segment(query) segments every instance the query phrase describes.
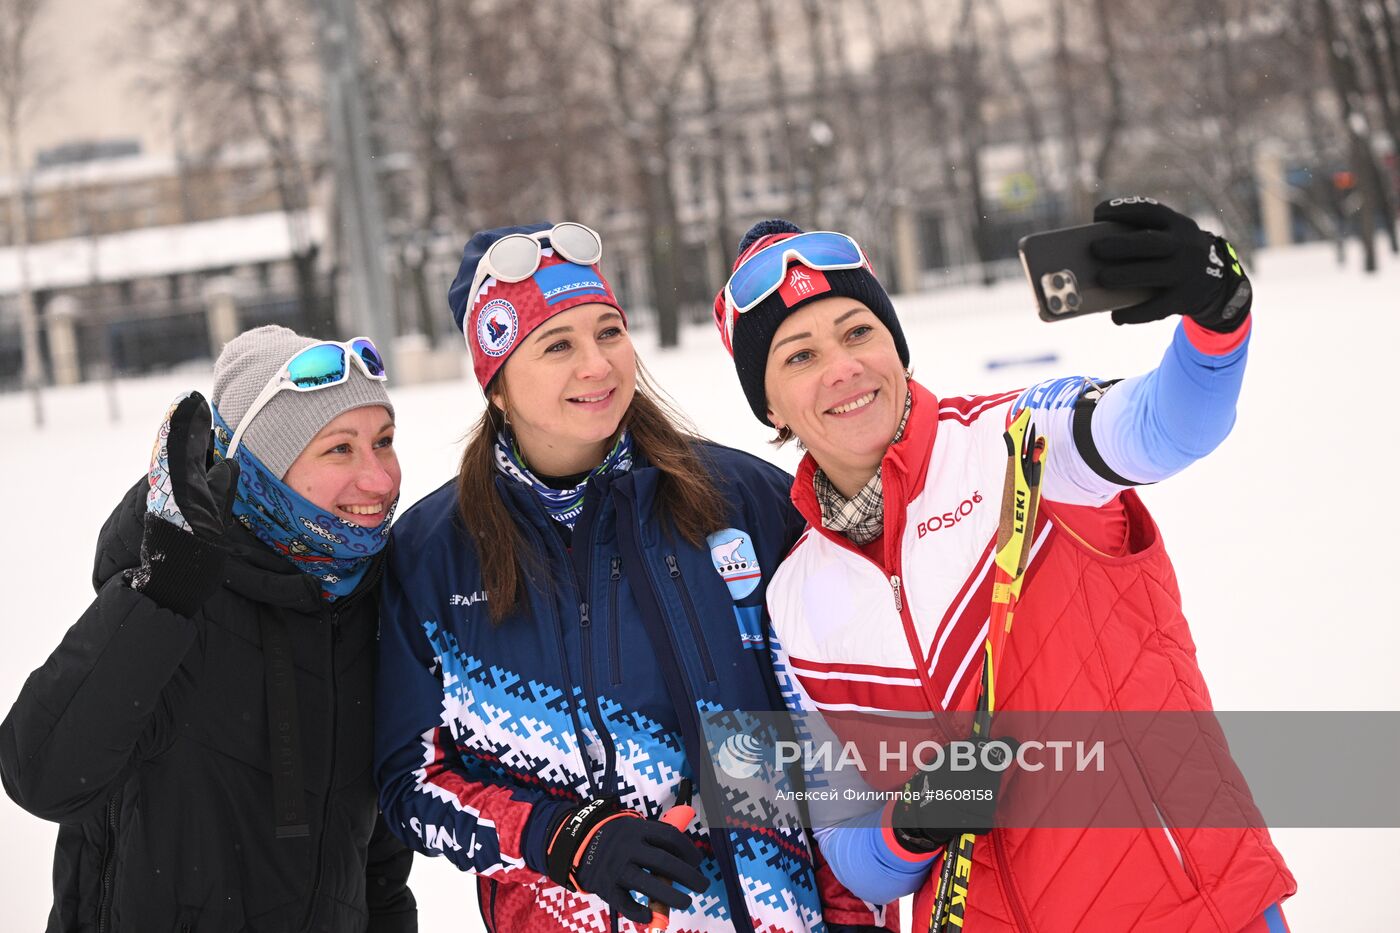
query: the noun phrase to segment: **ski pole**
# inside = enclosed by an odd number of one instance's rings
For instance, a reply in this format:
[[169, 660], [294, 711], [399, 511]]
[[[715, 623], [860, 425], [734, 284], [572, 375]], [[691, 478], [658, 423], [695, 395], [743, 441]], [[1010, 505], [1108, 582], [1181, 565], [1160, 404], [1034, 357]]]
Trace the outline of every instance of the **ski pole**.
[[[695, 810], [690, 804], [692, 796], [692, 787], [690, 779], [682, 779], [679, 784], [675, 803], [662, 814], [659, 820], [683, 832], [695, 817]], [[668, 927], [670, 905], [658, 902], [652, 904], [652, 917], [647, 927], [647, 931], [661, 931]]]
[[[1018, 601], [1034, 533], [1041, 477], [1047, 445], [1045, 437], [1038, 436], [1031, 421], [1030, 410], [1024, 408], [1004, 434], [1008, 457], [996, 546], [992, 599], [987, 637], [984, 641], [984, 660], [972, 735], [982, 744], [987, 740], [995, 707], [995, 677]], [[930, 933], [945, 933], [949, 926], [963, 927], [973, 851], [977, 836], [971, 833], [962, 833], [945, 848], [944, 859], [929, 923]]]

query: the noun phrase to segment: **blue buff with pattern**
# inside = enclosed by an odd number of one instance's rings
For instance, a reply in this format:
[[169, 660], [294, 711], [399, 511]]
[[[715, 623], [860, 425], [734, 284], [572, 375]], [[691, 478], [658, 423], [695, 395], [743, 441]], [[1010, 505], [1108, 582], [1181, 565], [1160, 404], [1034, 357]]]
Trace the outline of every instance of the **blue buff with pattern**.
[[[350, 594], [361, 581], [373, 557], [385, 547], [397, 501], [388, 511], [384, 520], [377, 526], [366, 527], [351, 523], [312, 503], [280, 480], [242, 443], [234, 456], [241, 470], [232, 511], [236, 520], [254, 534], [262, 543], [320, 582], [323, 598], [330, 602]], [[219, 458], [226, 457], [232, 432], [215, 408], [213, 412], [215, 445]]]

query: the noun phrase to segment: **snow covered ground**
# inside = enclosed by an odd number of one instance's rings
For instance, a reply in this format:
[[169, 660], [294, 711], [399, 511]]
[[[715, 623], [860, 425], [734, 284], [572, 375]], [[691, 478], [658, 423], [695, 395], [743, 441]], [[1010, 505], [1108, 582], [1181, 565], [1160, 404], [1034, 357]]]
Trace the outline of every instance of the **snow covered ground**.
[[[1371, 278], [1335, 267], [1330, 248], [1311, 246], [1266, 253], [1255, 260], [1256, 328], [1236, 430], [1217, 453], [1174, 479], [1144, 492], [1171, 548], [1202, 663], [1218, 708], [1225, 710], [1400, 710], [1400, 614], [1382, 585], [1391, 568], [1363, 568], [1358, 561], [1383, 554], [1395, 529], [1378, 523], [1396, 498], [1386, 471], [1400, 463], [1400, 432], [1387, 420], [1400, 342], [1400, 263]], [[87, 385], [46, 394], [49, 423], [41, 432], [32, 427], [27, 396], [0, 395], [0, 488], [7, 489], [13, 531], [0, 537], [0, 564], [8, 581], [0, 636], [0, 710], [6, 709], [30, 670], [40, 664], [90, 599], [91, 542], [118, 496], [144, 470], [156, 425], [172, 396], [185, 388], [209, 389], [209, 370], [196, 368], [185, 373], [117, 384], [121, 420], [111, 423], [103, 386]], [[1023, 281], [987, 289], [959, 289], [897, 299], [919, 378], [940, 395], [1008, 389], [1056, 374], [1128, 375], [1153, 367], [1169, 340], [1172, 323], [1117, 329], [1103, 316], [1045, 326], [1038, 320]], [[1299, 881], [1300, 893], [1285, 906], [1294, 930], [1378, 931], [1396, 929], [1390, 892], [1400, 868], [1400, 830], [1277, 829], [1274, 835]], [[706, 434], [793, 467], [797, 454], [766, 446], [767, 434], [750, 415], [712, 327], [688, 329], [682, 350], [659, 351], [651, 333], [638, 336], [649, 369]], [[473, 382], [395, 389], [406, 505], [450, 479], [466, 432], [483, 404]], [[41, 931], [49, 906], [49, 858], [54, 829], [0, 798], [0, 897], [7, 931]], [[413, 872], [424, 930], [478, 930], [473, 883], [441, 859], [418, 859]], [[1055, 353], [1057, 362], [989, 368], [989, 360], [1040, 357]], [[1300, 756], [1334, 752], [1303, 742]]]

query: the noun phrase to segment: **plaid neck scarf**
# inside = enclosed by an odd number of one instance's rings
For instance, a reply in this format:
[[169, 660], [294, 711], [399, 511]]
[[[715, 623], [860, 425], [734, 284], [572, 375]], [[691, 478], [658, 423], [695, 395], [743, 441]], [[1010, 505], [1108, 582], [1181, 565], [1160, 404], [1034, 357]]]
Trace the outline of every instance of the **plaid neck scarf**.
[[[883, 532], [883, 491], [881, 466], [862, 489], [849, 499], [844, 497], [819, 467], [815, 472], [812, 481], [820, 508], [823, 527], [846, 537], [858, 546], [863, 546], [880, 537]], [[912, 391], [908, 391], [902, 417], [891, 443], [896, 443], [902, 438], [912, 406]]]

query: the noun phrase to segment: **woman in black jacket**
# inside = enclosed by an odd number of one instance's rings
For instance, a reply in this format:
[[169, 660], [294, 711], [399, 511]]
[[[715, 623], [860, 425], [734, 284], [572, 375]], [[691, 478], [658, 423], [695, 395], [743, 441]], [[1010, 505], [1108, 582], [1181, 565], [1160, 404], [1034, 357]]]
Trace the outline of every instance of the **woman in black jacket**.
[[278, 327], [263, 327], [231, 340], [214, 366], [213, 412], [197, 392], [178, 398], [161, 426], [148, 475], [129, 492], [100, 533], [93, 579], [98, 596], [45, 663], [30, 676], [0, 730], [0, 777], [9, 796], [33, 814], [60, 823], [48, 931], [335, 931], [415, 931], [416, 907], [406, 884], [412, 855], [382, 829], [371, 775], [372, 705], [379, 577], [400, 475], [392, 444], [394, 425], [379, 355], [370, 341], [318, 342]]

